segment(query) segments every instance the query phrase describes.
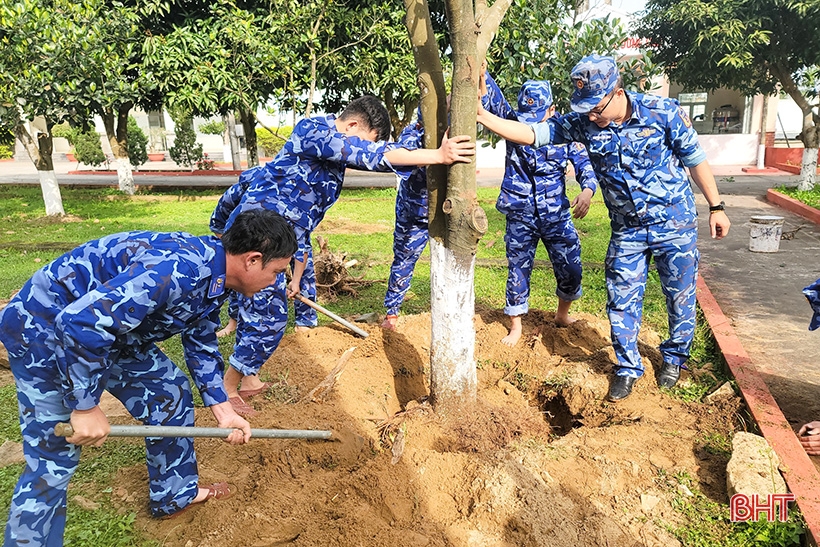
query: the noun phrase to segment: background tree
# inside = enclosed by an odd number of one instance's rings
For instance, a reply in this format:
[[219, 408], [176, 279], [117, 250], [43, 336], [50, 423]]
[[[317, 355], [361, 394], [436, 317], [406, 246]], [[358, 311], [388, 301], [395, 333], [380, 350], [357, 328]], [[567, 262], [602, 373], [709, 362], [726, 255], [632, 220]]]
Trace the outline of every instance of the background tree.
[[805, 147], [799, 185], [802, 190], [811, 189], [815, 183], [820, 132], [817, 110], [818, 72], [820, 65], [820, 49], [812, 38], [820, 27], [820, 2], [815, 0], [714, 0], [707, 2], [700, 0], [650, 0], [637, 26], [637, 33], [648, 40], [657, 59], [665, 65], [667, 74], [671, 80], [693, 89], [711, 90], [723, 86], [738, 90], [748, 95], [758, 94], [773, 95], [781, 87], [801, 109], [803, 116], [803, 129], [800, 137]]
[[[557, 110], [561, 112], [568, 112], [570, 108], [569, 100], [572, 93], [570, 74], [571, 70], [583, 56], [593, 53], [618, 57], [617, 53], [629, 36], [627, 29], [619, 19], [609, 17], [587, 21], [576, 21], [572, 15], [575, 2], [562, 0], [514, 0], [488, 53], [488, 66], [493, 77], [513, 105], [521, 85], [528, 79], [550, 81]], [[618, 60], [626, 88], [642, 91], [649, 91], [651, 78], [661, 72], [648, 51], [642, 51], [640, 56]], [[556, 15], [553, 17], [544, 17], [547, 13]]]
[[196, 133], [194, 129], [192, 116], [188, 113], [176, 111], [171, 113], [176, 127], [174, 145], [170, 147], [169, 153], [173, 161], [182, 166], [187, 166], [193, 171], [196, 164], [203, 159], [203, 145], [196, 142]]
[[148, 138], [138, 124], [136, 120], [133, 116], [129, 116], [127, 124], [128, 141], [127, 146], [128, 155], [132, 165], [137, 166], [143, 165], [148, 159], [147, 152]]

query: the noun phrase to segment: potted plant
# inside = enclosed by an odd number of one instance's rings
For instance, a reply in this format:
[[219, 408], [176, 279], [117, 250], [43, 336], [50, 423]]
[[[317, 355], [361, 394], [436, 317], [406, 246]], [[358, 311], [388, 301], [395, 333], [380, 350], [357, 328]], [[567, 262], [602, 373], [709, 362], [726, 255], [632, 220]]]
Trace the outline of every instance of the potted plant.
[[149, 161], [162, 161], [165, 159], [166, 141], [166, 132], [164, 128], [158, 127], [154, 127], [149, 130], [150, 135], [149, 142], [149, 150], [147, 155]]

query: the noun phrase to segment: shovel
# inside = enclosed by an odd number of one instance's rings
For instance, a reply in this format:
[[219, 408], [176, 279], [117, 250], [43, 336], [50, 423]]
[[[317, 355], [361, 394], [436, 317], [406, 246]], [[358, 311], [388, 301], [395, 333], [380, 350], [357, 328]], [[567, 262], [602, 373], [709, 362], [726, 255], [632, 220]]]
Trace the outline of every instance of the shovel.
[[[112, 425], [109, 437], [198, 437], [225, 438], [237, 429], [229, 428], [205, 427], [171, 426], [126, 425]], [[291, 430], [269, 429], [251, 429], [252, 438], [283, 439], [292, 439], [325, 440], [332, 438], [332, 431], [326, 430]], [[58, 423], [54, 428], [55, 435], [62, 437], [71, 437], [75, 432], [70, 423]]]
[[294, 298], [314, 309], [320, 312], [354, 332], [357, 335], [363, 338], [368, 338], [369, 333], [355, 326], [349, 322], [306, 297], [301, 294], [297, 294]]

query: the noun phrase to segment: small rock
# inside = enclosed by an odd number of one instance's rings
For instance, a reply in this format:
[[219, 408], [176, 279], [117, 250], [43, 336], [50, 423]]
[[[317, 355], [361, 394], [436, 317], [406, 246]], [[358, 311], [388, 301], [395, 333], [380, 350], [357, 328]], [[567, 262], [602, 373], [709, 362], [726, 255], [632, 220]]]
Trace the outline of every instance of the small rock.
[[706, 396], [705, 399], [707, 402], [712, 403], [722, 399], [733, 397], [735, 396], [735, 392], [730, 382], [726, 382], [716, 390]]
[[694, 497], [694, 493], [685, 485], [683, 484], [679, 484], [677, 488], [678, 492], [687, 497]]
[[25, 462], [23, 451], [22, 444], [7, 440], [0, 447], [0, 467], [4, 467], [12, 464]]
[[90, 511], [96, 511], [100, 509], [100, 504], [96, 502], [90, 500], [80, 495], [77, 495], [72, 498], [72, 501], [83, 509]]
[[10, 365], [7, 351], [4, 346], [0, 342], [0, 367], [10, 369]]
[[675, 462], [670, 459], [662, 454], [654, 453], [649, 455], [649, 460], [652, 465], [659, 469], [671, 469], [675, 466]]
[[510, 383], [504, 380], [500, 380], [497, 385], [503, 390], [506, 395], [510, 395], [515, 389], [515, 387]]
[[734, 435], [732, 442], [733, 449], [731, 458], [727, 465], [727, 488], [729, 496], [738, 493], [749, 495], [757, 495], [765, 499], [768, 494], [779, 493], [787, 493], [786, 484], [778, 469], [780, 462], [778, 456], [763, 437], [745, 432], [739, 432]]
[[364, 313], [353, 318], [354, 322], [361, 322], [369, 324], [379, 323], [379, 317], [378, 313], [374, 312]]
[[653, 495], [645, 494], [641, 494], [640, 498], [642, 511], [647, 514], [651, 513], [661, 500], [659, 497]]

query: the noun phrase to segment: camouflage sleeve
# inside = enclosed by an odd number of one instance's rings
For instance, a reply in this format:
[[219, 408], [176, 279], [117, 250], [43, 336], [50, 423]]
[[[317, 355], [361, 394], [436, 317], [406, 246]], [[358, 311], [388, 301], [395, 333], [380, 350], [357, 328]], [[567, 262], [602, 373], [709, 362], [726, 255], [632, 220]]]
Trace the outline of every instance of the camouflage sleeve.
[[[400, 134], [398, 138], [390, 149], [403, 148], [410, 150], [415, 150], [423, 147], [424, 130], [422, 124], [417, 122], [409, 124]], [[399, 176], [402, 181], [406, 182], [419, 167], [417, 166], [410, 165], [406, 166], [394, 166], [392, 170]]]
[[292, 134], [291, 139], [293, 146], [292, 150], [302, 157], [339, 163], [362, 169], [377, 171], [391, 171], [391, 166], [384, 156], [388, 149], [385, 142], [373, 142], [364, 140], [354, 136], [347, 136], [334, 130], [328, 131], [326, 127], [320, 127], [316, 125], [305, 124], [303, 130]]
[[225, 391], [223, 382], [224, 362], [218, 347], [216, 332], [220, 325], [220, 309], [216, 308], [209, 316], [204, 317], [181, 334], [181, 338], [187, 367], [201, 395], [205, 406], [210, 406], [227, 401], [228, 397]]
[[485, 110], [499, 117], [507, 119], [516, 119], [515, 115], [511, 106], [504, 96], [500, 88], [487, 71], [486, 76], [487, 90], [489, 91], [481, 98], [482, 104]]
[[140, 263], [133, 263], [130, 268], [101, 286], [68, 305], [55, 319], [56, 357], [58, 370], [66, 387], [65, 404], [72, 409], [84, 410], [94, 407], [99, 403], [108, 366], [107, 357], [118, 337], [135, 329], [153, 312], [168, 305], [172, 300], [183, 300], [190, 289], [188, 279], [196, 279], [193, 275], [184, 275], [179, 272], [179, 260], [166, 260], [152, 263], [149, 268]]
[[667, 110], [667, 121], [666, 132], [668, 141], [675, 154], [686, 167], [693, 167], [703, 162], [706, 158], [705, 152], [699, 144], [697, 133], [692, 126], [692, 123], [687, 114], [675, 101]]
[[585, 136], [583, 132], [582, 121], [578, 114], [574, 113], [570, 113], [560, 116], [555, 116], [543, 122], [536, 123], [531, 126], [535, 134], [535, 141], [532, 147], [539, 148], [548, 144], [566, 144], [575, 141], [582, 143], [586, 142]]
[[224, 232], [229, 218], [234, 210], [238, 205], [242, 197], [245, 193], [249, 185], [252, 178], [247, 171], [240, 176], [237, 183], [231, 186], [220, 198], [210, 220], [210, 228], [213, 233], [220, 234]]
[[585, 146], [578, 142], [573, 142], [568, 145], [568, 156], [573, 165], [576, 179], [582, 189], [591, 189], [594, 195], [597, 189], [598, 182], [593, 169]]
[[803, 289], [803, 293], [809, 301], [813, 314], [810, 321], [809, 330], [815, 330], [820, 328], [820, 278], [813, 283]]

